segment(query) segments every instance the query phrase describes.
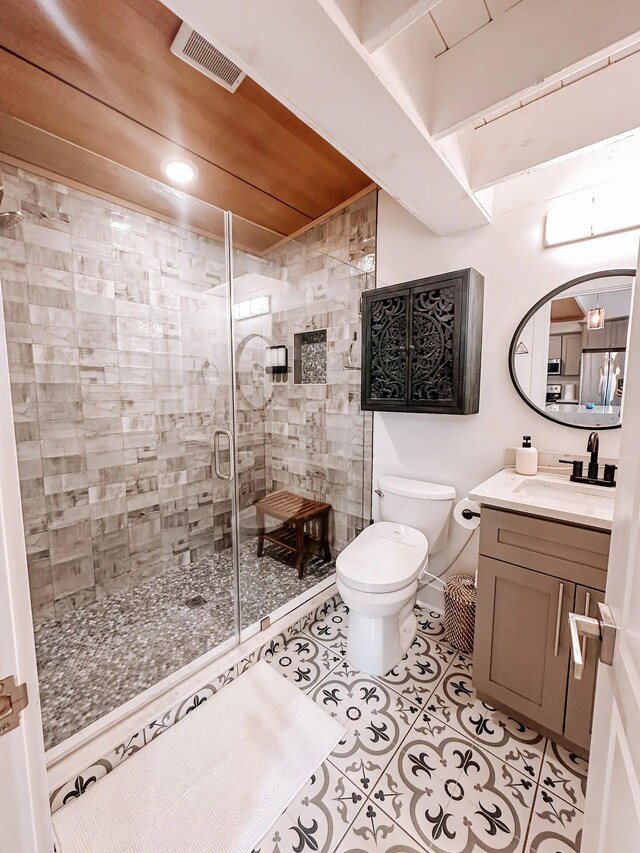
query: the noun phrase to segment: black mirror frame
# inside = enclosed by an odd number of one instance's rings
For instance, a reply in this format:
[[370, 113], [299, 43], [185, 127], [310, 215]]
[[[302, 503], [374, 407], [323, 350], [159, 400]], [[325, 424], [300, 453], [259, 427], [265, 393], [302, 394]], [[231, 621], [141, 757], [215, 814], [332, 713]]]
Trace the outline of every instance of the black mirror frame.
[[[634, 278], [636, 274], [636, 269], [610, 269], [589, 274], [570, 280], [551, 291], [535, 303], [518, 325], [511, 341], [509, 352], [509, 371], [512, 382], [518, 394], [527, 405], [539, 415], [556, 424], [569, 428], [594, 431], [593, 425], [568, 424], [544, 412], [530, 401], [524, 392], [518, 381], [515, 371], [515, 352], [521, 335], [526, 325], [537, 311], [556, 296], [576, 285], [581, 284], [587, 281], [616, 276], [622, 276]], [[622, 428], [622, 422], [614, 425], [595, 427], [596, 431]]]

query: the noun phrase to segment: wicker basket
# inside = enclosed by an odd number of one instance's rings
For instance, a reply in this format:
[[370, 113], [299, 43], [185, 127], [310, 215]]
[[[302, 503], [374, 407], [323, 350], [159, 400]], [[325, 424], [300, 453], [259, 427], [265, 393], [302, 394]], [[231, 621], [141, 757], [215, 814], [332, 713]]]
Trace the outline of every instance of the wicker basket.
[[466, 574], [456, 574], [447, 578], [444, 591], [445, 607], [445, 625], [447, 642], [462, 652], [469, 653], [473, 652], [476, 606], [476, 591], [474, 577]]

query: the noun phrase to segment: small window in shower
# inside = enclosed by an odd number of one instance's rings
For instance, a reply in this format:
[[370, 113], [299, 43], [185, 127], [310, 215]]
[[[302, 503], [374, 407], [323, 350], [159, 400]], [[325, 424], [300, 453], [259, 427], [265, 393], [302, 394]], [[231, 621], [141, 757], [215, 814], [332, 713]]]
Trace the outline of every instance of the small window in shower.
[[294, 384], [326, 384], [327, 378], [327, 329], [294, 334]]

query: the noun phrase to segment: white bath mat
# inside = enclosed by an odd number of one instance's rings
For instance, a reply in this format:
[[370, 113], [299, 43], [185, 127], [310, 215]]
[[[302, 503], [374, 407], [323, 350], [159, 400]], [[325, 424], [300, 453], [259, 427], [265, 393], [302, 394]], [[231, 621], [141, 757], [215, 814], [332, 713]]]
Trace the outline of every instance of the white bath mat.
[[59, 853], [238, 853], [251, 851], [341, 739], [345, 729], [297, 688], [261, 661], [86, 791], [84, 795], [55, 812], [53, 819]]

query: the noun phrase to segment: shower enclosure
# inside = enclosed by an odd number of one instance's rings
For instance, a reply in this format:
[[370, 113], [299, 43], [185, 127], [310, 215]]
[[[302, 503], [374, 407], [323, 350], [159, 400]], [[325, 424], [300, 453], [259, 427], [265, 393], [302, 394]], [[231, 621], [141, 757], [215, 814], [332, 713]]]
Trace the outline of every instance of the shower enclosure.
[[278, 617], [331, 583], [335, 566], [309, 544], [299, 579], [295, 554], [268, 541], [258, 557], [256, 501], [278, 490], [330, 504], [329, 540], [333, 559], [370, 519], [372, 415], [359, 411], [359, 309], [361, 291], [374, 286], [376, 194], [371, 194], [292, 241], [212, 207], [206, 234], [0, 162], [5, 207], [23, 214], [13, 228], [0, 231], [0, 273], [27, 555], [46, 744], [51, 749], [136, 697], [221, 654], [260, 628], [261, 619]]

